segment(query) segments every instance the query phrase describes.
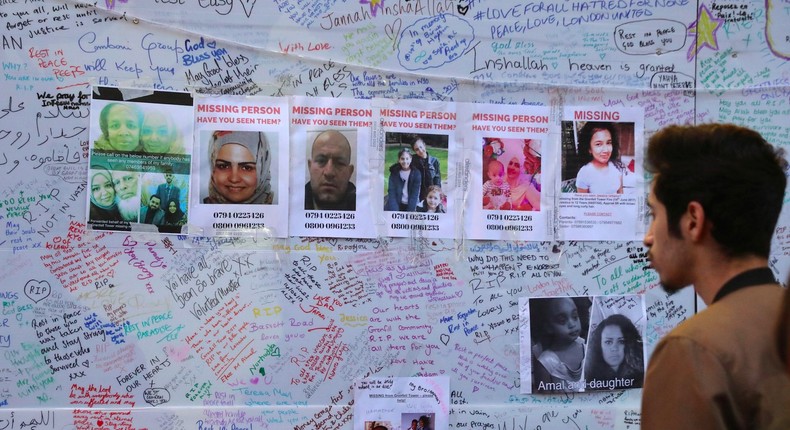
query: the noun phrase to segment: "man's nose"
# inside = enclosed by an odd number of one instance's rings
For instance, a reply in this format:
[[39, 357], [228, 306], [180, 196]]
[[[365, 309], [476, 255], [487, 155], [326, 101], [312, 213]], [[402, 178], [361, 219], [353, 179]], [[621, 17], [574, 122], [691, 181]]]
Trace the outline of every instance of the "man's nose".
[[337, 168], [333, 161], [334, 160], [328, 160], [324, 168], [324, 175], [327, 176], [333, 176], [336, 174], [336, 170]]
[[652, 228], [646, 232], [644, 237], [643, 240], [643, 244], [648, 247], [652, 246], [653, 240]]

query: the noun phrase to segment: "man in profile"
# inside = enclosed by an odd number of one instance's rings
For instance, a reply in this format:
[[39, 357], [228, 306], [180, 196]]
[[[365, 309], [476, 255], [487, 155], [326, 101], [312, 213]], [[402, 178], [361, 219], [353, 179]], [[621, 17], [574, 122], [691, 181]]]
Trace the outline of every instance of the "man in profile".
[[140, 208], [140, 200], [138, 183], [139, 175], [137, 172], [123, 171], [111, 171], [116, 194], [117, 204], [122, 217], [125, 221], [134, 222], [138, 222], [138, 215]]
[[770, 244], [783, 202], [787, 164], [781, 154], [754, 131], [734, 125], [706, 124], [697, 126], [671, 126], [656, 133], [648, 142], [646, 168], [654, 177], [648, 199], [652, 220], [644, 239], [651, 265], [658, 273], [663, 288], [671, 293], [691, 285], [708, 307], [676, 327], [658, 343], [649, 362], [643, 391], [641, 429], [748, 429], [787, 428], [790, 411], [790, 379], [784, 371], [776, 346], [783, 293], [768, 266]]
[[328, 130], [319, 134], [314, 140], [308, 165], [310, 180], [305, 186], [305, 210], [333, 210], [352, 211], [356, 209], [356, 186], [349, 181], [354, 171], [354, 166], [351, 162], [351, 147], [347, 138], [337, 130]]
[[779, 328], [778, 339], [778, 348], [780, 356], [784, 363], [787, 374], [790, 375], [790, 285], [786, 290], [784, 299], [783, 312], [778, 323]]

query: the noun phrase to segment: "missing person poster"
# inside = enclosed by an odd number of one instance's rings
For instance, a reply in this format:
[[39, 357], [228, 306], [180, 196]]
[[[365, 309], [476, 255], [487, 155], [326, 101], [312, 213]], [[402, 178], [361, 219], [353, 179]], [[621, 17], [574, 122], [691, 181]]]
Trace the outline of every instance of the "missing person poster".
[[384, 213], [380, 222], [382, 235], [396, 237], [454, 238], [459, 237], [456, 227], [462, 209], [456, 201], [455, 172], [457, 153], [460, 149], [457, 143], [456, 130], [457, 119], [455, 103], [451, 103], [404, 100], [387, 100], [376, 108], [374, 122], [377, 126], [377, 135], [383, 137], [383, 174], [380, 178], [378, 186], [382, 190], [383, 200], [380, 204]]
[[95, 230], [179, 233], [191, 220], [188, 208], [190, 192], [193, 128], [193, 98], [187, 93], [107, 87], [93, 87], [91, 106], [89, 166], [87, 212], [87, 224]]
[[196, 164], [192, 181], [194, 190], [191, 203], [193, 214], [189, 232], [204, 235], [234, 235], [264, 237], [288, 237], [288, 169], [289, 153], [288, 130], [288, 104], [285, 98], [229, 96], [203, 96], [196, 99], [195, 115], [196, 133], [195, 140]]
[[464, 221], [465, 236], [472, 239], [497, 240], [547, 240], [552, 232], [550, 221], [551, 205], [549, 200], [544, 201], [551, 186], [551, 181], [544, 185], [542, 178], [552, 178], [551, 163], [545, 163], [551, 127], [549, 107], [476, 104], [459, 104], [459, 113], [464, 113], [464, 120], [458, 122], [465, 126], [463, 133], [467, 140], [465, 153], [470, 167]]
[[644, 206], [644, 176], [642, 170], [644, 139], [644, 113], [637, 109], [603, 109], [591, 107], [567, 107], [564, 112], [561, 124], [561, 182], [559, 197], [559, 238], [570, 240], [641, 240], [641, 222], [638, 215], [639, 208]]
[[372, 178], [369, 153], [371, 138], [372, 110], [367, 100], [359, 100], [309, 97], [293, 97], [291, 108], [291, 143], [293, 150], [291, 166], [291, 179], [293, 184], [290, 199], [291, 213], [290, 234], [296, 236], [374, 238], [375, 234], [370, 192]]
[[354, 393], [354, 429], [383, 430], [421, 429], [426, 430], [445, 429], [449, 427], [449, 377], [377, 377], [360, 380], [356, 383]]
[[645, 341], [646, 315], [643, 295], [623, 295], [619, 296], [591, 296], [519, 298], [519, 323], [521, 393], [543, 394], [616, 390], [642, 388], [645, 368]]

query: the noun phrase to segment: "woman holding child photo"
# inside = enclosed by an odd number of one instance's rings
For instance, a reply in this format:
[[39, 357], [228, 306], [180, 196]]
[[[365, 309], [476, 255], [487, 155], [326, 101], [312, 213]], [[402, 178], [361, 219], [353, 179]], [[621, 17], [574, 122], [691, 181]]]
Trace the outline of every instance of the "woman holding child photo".
[[[498, 205], [498, 209], [520, 211], [540, 211], [540, 173], [541, 169], [540, 152], [540, 141], [529, 139], [483, 138], [483, 162], [484, 170], [483, 175], [484, 181], [492, 181], [490, 169], [497, 170], [504, 168], [504, 185], [508, 190], [508, 201]], [[483, 195], [483, 207], [491, 210], [491, 197]], [[492, 165], [491, 161], [499, 161]]]

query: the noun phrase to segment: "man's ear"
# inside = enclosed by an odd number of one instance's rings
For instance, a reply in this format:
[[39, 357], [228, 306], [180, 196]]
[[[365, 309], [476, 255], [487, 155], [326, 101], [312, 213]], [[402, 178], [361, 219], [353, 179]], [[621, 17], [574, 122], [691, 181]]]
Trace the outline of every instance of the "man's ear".
[[704, 209], [700, 203], [695, 201], [692, 201], [688, 204], [686, 212], [683, 217], [683, 227], [689, 235], [692, 240], [696, 242], [701, 240], [709, 229], [708, 228], [708, 221]]

